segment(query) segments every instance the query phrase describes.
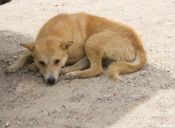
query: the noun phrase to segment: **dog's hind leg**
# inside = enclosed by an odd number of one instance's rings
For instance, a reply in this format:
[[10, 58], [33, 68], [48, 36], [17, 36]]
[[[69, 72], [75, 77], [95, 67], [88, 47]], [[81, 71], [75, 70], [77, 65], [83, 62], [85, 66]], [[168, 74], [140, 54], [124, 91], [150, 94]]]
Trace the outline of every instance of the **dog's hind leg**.
[[89, 61], [87, 57], [84, 57], [81, 59], [76, 63], [70, 66], [67, 66], [61, 69], [61, 74], [64, 74], [70, 72], [84, 69], [89, 67], [90, 65]]
[[116, 62], [111, 63], [108, 67], [108, 74], [110, 79], [113, 80], [119, 80], [123, 81], [121, 77], [120, 76], [122, 70], [123, 74], [125, 73], [123, 72], [129, 72], [128, 67], [130, 65], [125, 64], [127, 63], [123, 61], [119, 62], [118, 63]]
[[137, 49], [137, 54], [135, 60], [131, 62], [122, 61], [116, 62], [111, 63], [108, 68], [108, 72], [109, 76], [112, 80], [117, 80], [117, 79], [121, 80], [120, 76], [118, 75], [122, 74], [126, 74], [131, 73], [137, 71], [142, 68], [143, 68], [144, 65], [146, 61], [146, 55], [143, 49], [139, 49], [138, 51]]
[[32, 57], [31, 53], [28, 53], [28, 54], [21, 56], [13, 65], [6, 67], [8, 68], [4, 71], [7, 73], [13, 73], [20, 69], [21, 68], [27, 63], [31, 61], [32, 61], [33, 57]]
[[86, 54], [88, 58], [90, 63], [90, 67], [87, 69], [80, 71], [81, 70], [77, 71], [74, 71], [66, 74], [66, 79], [82, 78], [96, 76], [96, 75], [100, 75], [103, 71], [102, 64], [102, 55], [99, 43], [99, 40], [96, 40], [98, 41], [92, 39], [92, 40], [87, 41], [85, 46]]

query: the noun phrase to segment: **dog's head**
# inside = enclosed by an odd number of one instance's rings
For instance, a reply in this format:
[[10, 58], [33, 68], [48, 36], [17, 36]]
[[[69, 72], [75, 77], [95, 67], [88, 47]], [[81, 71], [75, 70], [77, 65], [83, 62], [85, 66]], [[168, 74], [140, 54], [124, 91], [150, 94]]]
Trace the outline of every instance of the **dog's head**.
[[30, 50], [31, 54], [33, 55], [34, 61], [36, 65], [39, 69], [41, 73], [44, 77], [48, 84], [53, 84], [57, 81], [60, 71], [61, 67], [62, 67], [65, 65], [68, 58], [68, 54], [67, 50], [69, 46], [74, 42], [72, 41], [63, 41], [60, 39], [56, 37], [45, 37], [35, 42], [24, 44], [20, 44], [24, 47]]

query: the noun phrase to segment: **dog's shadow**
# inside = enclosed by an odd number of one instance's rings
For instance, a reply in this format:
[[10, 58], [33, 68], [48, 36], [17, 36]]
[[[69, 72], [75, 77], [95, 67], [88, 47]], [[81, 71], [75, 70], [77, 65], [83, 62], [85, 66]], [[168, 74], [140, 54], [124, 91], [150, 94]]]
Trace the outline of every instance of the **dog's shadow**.
[[[132, 110], [145, 101], [150, 99], [158, 90], [163, 89], [173, 89], [175, 86], [175, 79], [171, 76], [170, 72], [164, 70], [153, 66], [147, 63], [144, 68], [138, 72], [127, 75], [122, 76], [124, 82], [116, 81], [110, 81], [105, 74], [98, 77], [94, 77], [85, 79], [79, 79], [68, 81], [63, 80], [58, 82], [55, 86], [49, 87], [45, 85], [43, 87], [43, 82], [41, 77], [32, 72], [28, 72], [28, 71], [24, 69], [14, 74], [7, 75], [3, 73], [0, 74], [0, 100], [2, 101], [0, 105], [1, 110], [0, 115], [3, 115], [3, 119], [6, 120], [13, 118], [9, 115], [8, 115], [10, 111], [16, 114], [12, 121], [17, 119], [20, 124], [12, 124], [15, 126], [28, 126], [32, 127], [43, 126], [55, 127], [70, 128], [84, 128], [88, 127], [99, 128], [107, 128], [115, 123], [125, 115]], [[33, 40], [28, 36], [24, 36], [20, 34], [8, 31], [1, 31], [0, 33], [1, 41], [0, 45], [1, 49], [0, 54], [0, 62], [1, 72], [7, 64], [7, 61], [12, 61], [15, 59], [8, 59], [13, 57], [17, 52], [19, 53], [24, 50], [18, 47], [21, 42], [27, 42]], [[18, 104], [13, 102], [19, 97], [23, 97], [22, 106], [18, 100]], [[26, 85], [28, 89], [34, 87], [38, 90], [26, 89]], [[3, 95], [7, 95], [7, 98], [3, 98]], [[10, 108], [4, 108], [10, 105]], [[36, 95], [43, 95], [37, 97]], [[18, 90], [20, 86], [20, 92]]]

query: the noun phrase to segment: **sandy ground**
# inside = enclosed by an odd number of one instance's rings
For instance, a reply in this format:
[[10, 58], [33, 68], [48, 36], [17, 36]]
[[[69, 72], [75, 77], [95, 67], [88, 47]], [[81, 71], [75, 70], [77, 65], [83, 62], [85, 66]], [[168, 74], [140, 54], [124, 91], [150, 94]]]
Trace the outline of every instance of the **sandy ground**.
[[[175, 1], [173, 0], [115, 0], [36, 0], [32, 1], [26, 0], [15, 0], [0, 7], [0, 94], [0, 128], [8, 127], [11, 128], [175, 128], [175, 58]], [[8, 75], [3, 73], [6, 66], [14, 62], [23, 51], [19, 44], [34, 40], [39, 28], [51, 17], [62, 12], [78, 12], [83, 11], [102, 16], [127, 23], [135, 27], [142, 36], [148, 56], [148, 62], [143, 70], [132, 74], [122, 76], [123, 82], [116, 81], [114, 82], [109, 80], [106, 74], [96, 77], [85, 79], [80, 79], [69, 81], [61, 80], [54, 86], [50, 87], [46, 85], [38, 72], [31, 72], [24, 68], [17, 73]]]

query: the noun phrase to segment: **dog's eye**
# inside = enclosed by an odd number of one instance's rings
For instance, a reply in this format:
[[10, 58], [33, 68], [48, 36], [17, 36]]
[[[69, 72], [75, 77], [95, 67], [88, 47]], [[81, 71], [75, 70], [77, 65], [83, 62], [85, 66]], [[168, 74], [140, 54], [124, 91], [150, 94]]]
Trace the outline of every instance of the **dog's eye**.
[[56, 64], [57, 64], [61, 61], [58, 59], [53, 62]]
[[38, 62], [43, 66], [45, 66], [45, 62], [41, 61]]

